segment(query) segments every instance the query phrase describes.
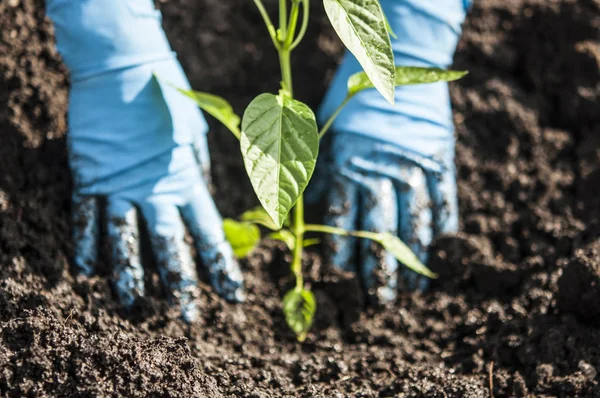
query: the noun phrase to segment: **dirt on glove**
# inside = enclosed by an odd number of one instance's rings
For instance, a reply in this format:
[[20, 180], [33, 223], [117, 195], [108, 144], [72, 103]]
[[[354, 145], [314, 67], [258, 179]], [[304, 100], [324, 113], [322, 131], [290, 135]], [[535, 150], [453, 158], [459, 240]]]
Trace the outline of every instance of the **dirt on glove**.
[[[71, 184], [66, 148], [68, 76], [54, 48], [52, 29], [40, 0], [2, 0], [0, 8], [0, 396], [148, 396], [457, 397], [600, 397], [600, 52], [600, 2], [596, 0], [475, 0], [456, 57], [455, 68], [471, 70], [469, 77], [451, 85], [458, 139], [457, 158], [462, 233], [439, 239], [432, 250], [432, 266], [441, 276], [425, 294], [403, 294], [391, 308], [366, 309], [357, 280], [322, 263], [317, 252], [306, 255], [304, 267], [319, 302], [315, 326], [304, 344], [297, 343], [285, 324], [280, 299], [291, 282], [288, 272], [289, 253], [273, 242], [264, 244], [243, 264], [249, 295], [246, 304], [232, 306], [216, 296], [205, 282], [201, 286], [201, 318], [187, 327], [165, 303], [155, 271], [148, 269], [147, 282], [152, 295], [127, 314], [116, 304], [105, 267], [93, 278], [74, 277], [68, 265], [72, 250], [69, 221]], [[160, 0], [165, 27], [194, 87], [227, 97], [239, 113], [259, 92], [276, 92], [279, 84], [278, 62], [252, 1], [243, 0]], [[296, 96], [315, 107], [319, 103], [343, 50], [328, 24], [319, 1], [313, 1], [309, 36], [294, 55]], [[236, 150], [236, 140], [213, 122], [210, 136], [217, 205], [226, 217], [257, 204]]]

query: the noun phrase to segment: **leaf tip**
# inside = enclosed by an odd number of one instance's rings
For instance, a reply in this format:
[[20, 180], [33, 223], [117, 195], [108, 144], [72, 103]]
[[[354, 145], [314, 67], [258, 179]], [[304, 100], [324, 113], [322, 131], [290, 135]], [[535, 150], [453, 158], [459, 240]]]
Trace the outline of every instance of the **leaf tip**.
[[391, 93], [386, 93], [386, 95], [384, 95], [385, 99], [393, 106], [395, 106], [395, 90], [392, 90]]
[[465, 71], [456, 71], [456, 74], [452, 80], [459, 80], [463, 78], [464, 77], [469, 74], [469, 71], [467, 70], [463, 70]]
[[275, 211], [273, 215], [271, 211], [269, 211], [265, 206], [265, 209], [267, 209], [267, 212], [271, 218], [278, 230], [282, 228], [285, 218], [285, 216], [281, 217], [279, 213]]
[[439, 278], [439, 274], [438, 274], [434, 272], [430, 271], [430, 273], [424, 276], [426, 276], [430, 278], [430, 279], [434, 279], [434, 280]]

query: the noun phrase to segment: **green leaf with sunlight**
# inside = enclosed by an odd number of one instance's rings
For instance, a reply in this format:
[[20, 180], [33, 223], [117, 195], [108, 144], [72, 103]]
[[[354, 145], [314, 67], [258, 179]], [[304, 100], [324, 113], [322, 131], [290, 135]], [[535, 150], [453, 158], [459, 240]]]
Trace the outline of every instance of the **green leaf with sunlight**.
[[230, 219], [225, 219], [223, 223], [225, 235], [233, 250], [236, 257], [240, 258], [244, 258], [254, 250], [260, 242], [261, 236], [258, 226], [249, 222], [240, 222]]
[[394, 92], [395, 70], [394, 57], [384, 14], [378, 0], [324, 0], [325, 10], [336, 32], [344, 44], [354, 55], [377, 89], [390, 103], [394, 104]]
[[311, 328], [316, 310], [316, 301], [312, 292], [305, 289], [292, 289], [284, 296], [283, 303], [283, 309], [286, 321], [288, 325], [295, 333], [300, 342], [304, 341], [308, 332]]
[[218, 96], [207, 93], [191, 90], [185, 90], [177, 87], [178, 91], [188, 97], [195, 101], [200, 108], [218, 120], [234, 134], [239, 140], [241, 135], [239, 129], [240, 121], [240, 117], [236, 114], [228, 101]]
[[418, 273], [433, 279], [437, 278], [437, 275], [426, 267], [406, 244], [396, 236], [389, 233], [380, 233], [372, 239], [380, 244], [399, 261], [407, 267]]
[[290, 211], [304, 191], [314, 171], [319, 147], [319, 138], [314, 114], [308, 106], [285, 95], [261, 94], [253, 100], [245, 111], [242, 122], [241, 149], [245, 167], [255, 192], [260, 202], [274, 222], [278, 230], [283, 225]]
[[[437, 68], [433, 68], [397, 66], [395, 77], [395, 86], [413, 85], [418, 84], [434, 83], [442, 81], [452, 81], [457, 80], [465, 76], [469, 72], [465, 71], [445, 70]], [[375, 87], [365, 72], [359, 72], [352, 75], [348, 81], [348, 97], [351, 97], [364, 90]]]

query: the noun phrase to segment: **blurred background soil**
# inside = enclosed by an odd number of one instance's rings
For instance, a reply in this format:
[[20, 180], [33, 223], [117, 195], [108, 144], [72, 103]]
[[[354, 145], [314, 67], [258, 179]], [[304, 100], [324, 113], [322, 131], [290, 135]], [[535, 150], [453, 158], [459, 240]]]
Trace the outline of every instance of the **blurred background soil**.
[[[462, 226], [460, 235], [441, 238], [433, 249], [433, 268], [442, 275], [429, 294], [403, 295], [393, 307], [376, 311], [364, 308], [356, 281], [323, 265], [316, 254], [307, 255], [305, 266], [319, 303], [316, 323], [305, 345], [298, 344], [285, 325], [279, 300], [289, 282], [285, 263], [289, 255], [278, 245], [266, 242], [243, 266], [249, 291], [249, 302], [235, 306], [223, 302], [203, 282], [200, 320], [190, 327], [180, 322], [161, 297], [156, 274], [149, 274], [148, 283], [157, 293], [127, 315], [115, 303], [105, 271], [92, 278], [75, 278], [68, 267], [71, 250], [69, 223], [71, 181], [66, 152], [68, 76], [53, 46], [53, 34], [41, 0], [1, 0], [0, 5], [0, 395], [5, 396], [243, 396], [247, 397], [312, 396], [501, 397], [600, 397], [600, 0], [475, 0], [456, 57], [455, 68], [470, 69], [470, 76], [451, 85], [458, 139], [457, 158]], [[160, 0], [165, 27], [194, 87], [227, 97], [240, 112], [258, 92], [278, 90], [278, 64], [257, 11], [250, 0]], [[341, 56], [341, 46], [326, 21], [320, 1], [314, 1], [309, 37], [296, 51], [294, 72], [297, 97], [316, 107]], [[218, 206], [227, 217], [256, 204], [231, 136], [213, 122], [210, 137]]]

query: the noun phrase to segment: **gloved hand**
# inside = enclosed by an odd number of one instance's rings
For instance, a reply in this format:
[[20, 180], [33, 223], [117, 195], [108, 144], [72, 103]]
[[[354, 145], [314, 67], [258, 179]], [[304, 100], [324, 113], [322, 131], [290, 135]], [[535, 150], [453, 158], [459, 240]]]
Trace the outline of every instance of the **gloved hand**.
[[[396, 88], [396, 106], [391, 105], [375, 90], [366, 90], [353, 98], [333, 124], [331, 142], [324, 155], [329, 160], [328, 175], [321, 175], [328, 183], [326, 200], [328, 207], [325, 223], [349, 230], [357, 229], [397, 234], [426, 264], [428, 247], [436, 235], [456, 231], [458, 227], [457, 198], [454, 159], [454, 133], [448, 87], [445, 83]], [[398, 39], [391, 39], [396, 65], [446, 68], [451, 64], [470, 0], [381, 0], [382, 6]], [[359, 273], [370, 301], [377, 303], [394, 300], [398, 289], [424, 289], [428, 280], [403, 267], [399, 278], [397, 260], [370, 241], [331, 235], [326, 252], [327, 260], [340, 268]], [[348, 52], [336, 74], [320, 109], [319, 120], [322, 125], [347, 95], [347, 78], [362, 69], [355, 58]]]
[[173, 88], [153, 78], [153, 72], [175, 86], [189, 89], [189, 84], [161, 27], [161, 16], [150, 0], [47, 0], [47, 13], [54, 23], [58, 49], [71, 73], [68, 145], [75, 186], [73, 197], [73, 216], [75, 248], [74, 268], [87, 275], [94, 273], [98, 255], [100, 197], [106, 199], [107, 234], [111, 245], [114, 288], [122, 304], [129, 306], [144, 293], [144, 271], [140, 258], [138, 211], [146, 223], [161, 280], [171, 302], [181, 307], [183, 319], [190, 321], [196, 317], [197, 271], [189, 247], [184, 240], [184, 221], [192, 236], [202, 264], [207, 268], [214, 289], [229, 301], [241, 301], [244, 297], [242, 275], [231, 248], [224, 238], [222, 221], [209, 192], [205, 178], [210, 170], [206, 140], [207, 124], [198, 109]]

